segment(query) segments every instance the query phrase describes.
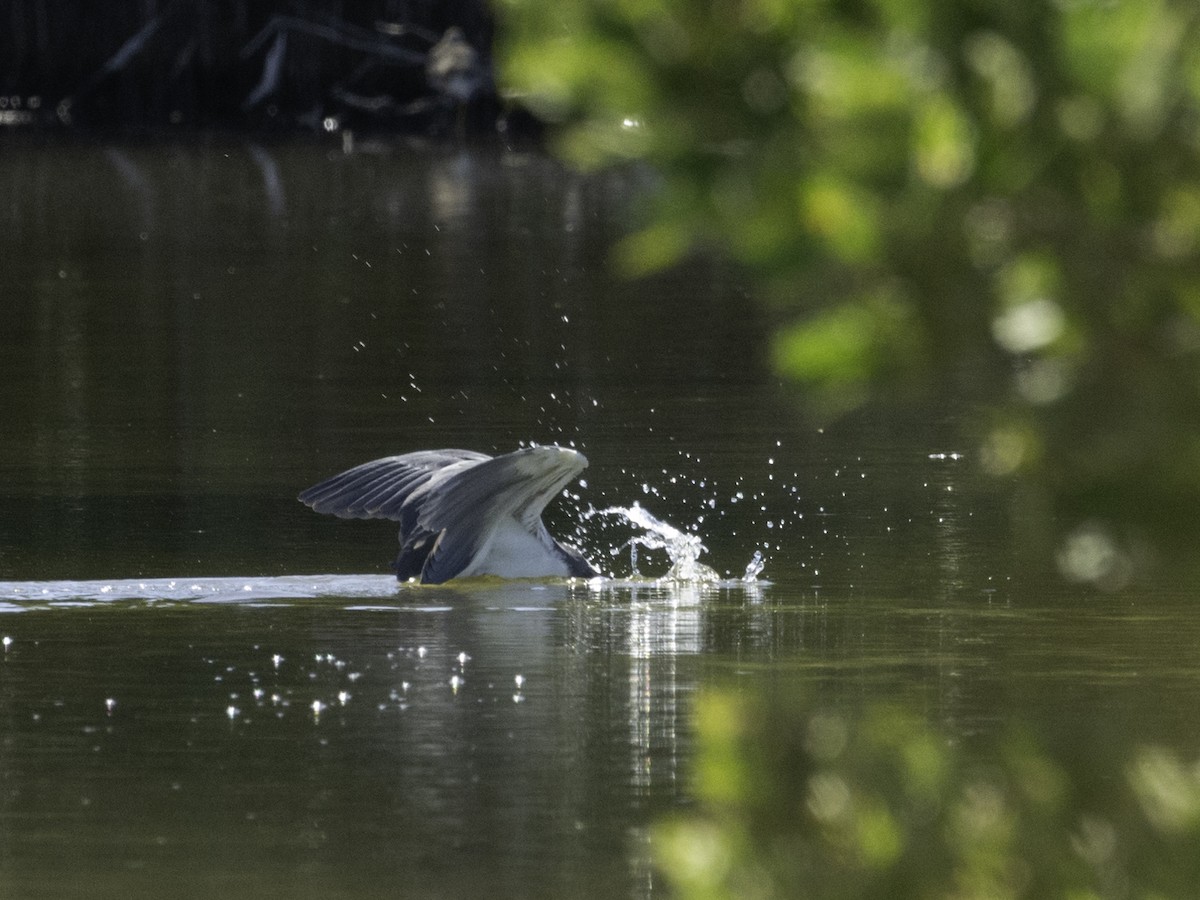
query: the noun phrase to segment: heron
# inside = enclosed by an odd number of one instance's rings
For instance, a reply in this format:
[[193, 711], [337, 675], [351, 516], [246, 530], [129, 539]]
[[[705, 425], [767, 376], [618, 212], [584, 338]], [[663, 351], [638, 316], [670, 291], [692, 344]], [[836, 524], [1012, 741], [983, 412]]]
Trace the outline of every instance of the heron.
[[297, 498], [317, 512], [358, 519], [386, 519], [399, 522], [399, 553], [393, 565], [398, 579], [437, 585], [453, 579], [489, 575], [504, 578], [595, 577], [599, 574], [578, 549], [553, 539], [541, 519], [546, 504], [589, 465], [585, 456], [577, 451], [555, 445], [529, 447], [493, 457], [474, 451], [455, 449], [417, 451], [370, 461], [333, 476], [303, 491]]

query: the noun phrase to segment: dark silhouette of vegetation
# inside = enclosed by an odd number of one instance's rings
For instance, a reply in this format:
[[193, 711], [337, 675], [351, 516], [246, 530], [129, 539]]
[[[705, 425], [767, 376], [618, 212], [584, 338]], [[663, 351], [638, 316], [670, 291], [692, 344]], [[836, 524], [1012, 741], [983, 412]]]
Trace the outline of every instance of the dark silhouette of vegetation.
[[389, 0], [365, 4], [289, 2], [254, 4], [224, 0], [123, 5], [26, 2], [16, 0], [0, 30], [0, 124], [154, 129], [183, 126], [333, 130], [360, 128], [428, 134], [486, 133], [506, 124], [491, 75], [492, 16], [483, 0], [453, 0], [443, 3], [412, 3]]

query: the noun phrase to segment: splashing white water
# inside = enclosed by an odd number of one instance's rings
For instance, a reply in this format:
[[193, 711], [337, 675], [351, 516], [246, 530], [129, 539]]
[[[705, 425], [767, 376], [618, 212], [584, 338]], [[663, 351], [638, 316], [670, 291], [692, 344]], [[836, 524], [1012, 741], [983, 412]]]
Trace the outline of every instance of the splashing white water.
[[630, 549], [632, 572], [635, 576], [640, 575], [638, 569], [637, 550], [639, 546], [648, 549], [663, 549], [667, 554], [671, 563], [669, 570], [660, 580], [686, 582], [707, 581], [719, 581], [720, 577], [716, 571], [699, 561], [699, 555], [707, 550], [698, 536], [684, 532], [673, 526], [656, 518], [635, 502], [631, 507], [613, 507], [593, 512], [588, 515], [606, 515], [619, 516], [642, 532], [611, 552], [614, 556], [626, 547]]
[[752, 558], [746, 568], [742, 581], [748, 583], [755, 582], [765, 567], [766, 563], [764, 556], [760, 550], [755, 550]]

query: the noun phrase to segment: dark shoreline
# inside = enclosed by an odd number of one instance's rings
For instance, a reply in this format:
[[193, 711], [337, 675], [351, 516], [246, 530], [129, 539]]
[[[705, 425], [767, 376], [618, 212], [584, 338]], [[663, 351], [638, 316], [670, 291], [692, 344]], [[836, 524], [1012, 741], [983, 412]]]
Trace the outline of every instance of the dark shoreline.
[[431, 4], [402, 3], [390, 0], [368, 4], [285, 2], [255, 5], [242, 0], [211, 0], [187, 3], [176, 0], [140, 5], [136, 9], [29, 0], [14, 0], [4, 29], [0, 30], [0, 131], [90, 132], [153, 135], [202, 130], [264, 134], [330, 133], [393, 134], [455, 139], [538, 137], [542, 127], [532, 116], [500, 98], [492, 68], [493, 15], [484, 0], [453, 0]]

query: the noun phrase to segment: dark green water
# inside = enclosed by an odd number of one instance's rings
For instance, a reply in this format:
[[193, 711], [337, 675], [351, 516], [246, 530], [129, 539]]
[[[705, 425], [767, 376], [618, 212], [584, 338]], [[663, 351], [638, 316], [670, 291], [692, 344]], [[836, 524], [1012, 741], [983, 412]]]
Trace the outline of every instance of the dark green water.
[[[1200, 638], [1192, 583], [1176, 577], [1110, 594], [1073, 590], [1027, 560], [1042, 535], [1027, 533], [1002, 487], [979, 477], [957, 427], [967, 410], [952, 402], [868, 413], [820, 430], [765, 364], [768, 317], [749, 303], [737, 274], [705, 260], [645, 282], [615, 279], [604, 257], [651, 183], [632, 172], [581, 178], [538, 156], [434, 149], [251, 144], [228, 140], [140, 145], [0, 144], [0, 636], [11, 638], [0, 664], [0, 897], [660, 896], [663, 888], [649, 861], [647, 825], [689, 801], [690, 698], [707, 683], [794, 681], [832, 705], [902, 697], [964, 741], [1023, 718], [1053, 747], [1109, 764], [1136, 740], [1175, 744], [1192, 755], [1200, 734]], [[577, 541], [611, 573], [627, 576], [626, 531], [577, 511], [634, 502], [704, 537], [707, 563], [736, 578], [761, 548], [769, 584], [710, 586], [482, 584], [440, 588], [397, 587], [387, 576], [396, 541], [392, 525], [316, 516], [293, 498], [316, 479], [377, 456], [439, 446], [504, 452], [528, 441], [571, 443], [590, 457], [585, 483], [548, 516], [552, 530]], [[643, 554], [643, 572], [662, 572], [665, 560]]]

